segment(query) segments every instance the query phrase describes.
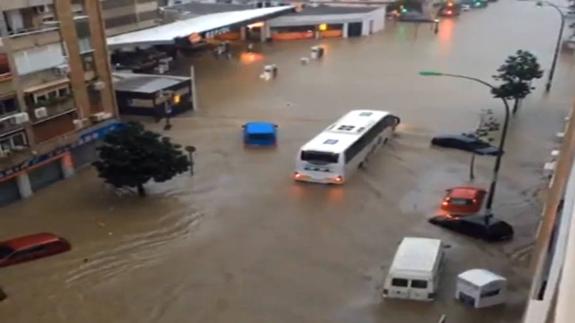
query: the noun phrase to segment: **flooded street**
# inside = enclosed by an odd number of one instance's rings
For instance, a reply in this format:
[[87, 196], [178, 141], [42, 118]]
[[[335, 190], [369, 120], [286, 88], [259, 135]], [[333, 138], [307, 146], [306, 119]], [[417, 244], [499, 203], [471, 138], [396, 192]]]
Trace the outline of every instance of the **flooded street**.
[[[290, 323], [298, 322], [433, 323], [446, 312], [449, 323], [519, 323], [530, 282], [526, 267], [541, 207], [542, 169], [573, 100], [575, 84], [574, 57], [561, 56], [550, 95], [543, 95], [544, 80], [536, 82], [537, 88], [511, 122], [494, 208], [496, 216], [514, 224], [516, 236], [509, 244], [488, 244], [457, 235], [426, 223], [437, 209], [444, 190], [450, 186], [468, 183], [468, 153], [430, 148], [429, 141], [434, 134], [474, 130], [482, 108], [490, 108], [499, 114], [504, 110], [499, 100], [492, 99], [487, 88], [465, 80], [418, 76], [420, 69], [472, 75], [488, 81], [507, 56], [522, 48], [535, 53], [546, 71], [551, 61], [559, 19], [553, 10], [538, 8], [532, 3], [501, 0], [486, 8], [465, 12], [457, 19], [443, 21], [436, 36], [429, 25], [389, 22], [385, 31], [367, 38], [266, 44], [257, 55], [235, 53], [233, 60], [216, 60], [210, 55], [180, 58], [178, 70], [184, 75], [193, 63], [198, 77], [199, 110], [172, 119], [173, 127], [168, 133], [151, 120], [142, 120], [151, 128], [171, 136], [180, 144], [197, 146], [195, 177], [184, 174], [164, 184], [149, 184], [149, 197], [117, 196], [107, 189], [91, 168], [80, 172], [73, 178], [45, 189], [28, 200], [0, 209], [0, 239], [44, 231], [60, 234], [73, 242], [72, 252], [28, 263], [0, 269], [0, 284], [10, 297], [0, 304], [0, 322], [21, 323], [181, 322]], [[298, 147], [353, 107], [389, 110], [402, 118], [397, 136], [343, 187], [294, 184], [290, 177]], [[378, 295], [398, 244], [404, 236], [438, 237], [449, 245], [438, 300], [430, 303], [384, 300]], [[456, 274], [471, 268], [486, 268], [509, 278], [509, 299], [505, 306], [475, 312], [453, 300]], [[240, 125], [249, 120], [267, 120], [279, 124], [279, 141], [276, 149], [243, 149]], [[476, 184], [487, 188], [494, 160], [488, 157], [477, 157]], [[309, 47], [318, 44], [326, 46], [326, 57], [303, 67], [300, 57], [309, 55]], [[258, 79], [264, 64], [278, 64], [279, 78], [268, 82]]]

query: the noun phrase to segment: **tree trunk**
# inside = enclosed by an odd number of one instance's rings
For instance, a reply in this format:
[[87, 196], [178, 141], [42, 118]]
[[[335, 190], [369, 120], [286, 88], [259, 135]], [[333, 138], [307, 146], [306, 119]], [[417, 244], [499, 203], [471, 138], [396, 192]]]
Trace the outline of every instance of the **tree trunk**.
[[146, 196], [146, 192], [144, 187], [143, 184], [140, 184], [138, 185], [137, 186], [138, 195], [141, 197], [145, 197]]
[[514, 102], [514, 104], [513, 108], [512, 113], [515, 115], [519, 108], [521, 99], [516, 99]]

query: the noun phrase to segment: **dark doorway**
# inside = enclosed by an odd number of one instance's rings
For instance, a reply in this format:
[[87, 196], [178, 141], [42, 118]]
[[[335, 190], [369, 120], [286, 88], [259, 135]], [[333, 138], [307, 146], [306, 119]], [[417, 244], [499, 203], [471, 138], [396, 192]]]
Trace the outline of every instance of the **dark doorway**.
[[349, 23], [348, 28], [348, 37], [360, 37], [362, 34], [362, 23], [360, 22], [356, 22], [358, 23]]

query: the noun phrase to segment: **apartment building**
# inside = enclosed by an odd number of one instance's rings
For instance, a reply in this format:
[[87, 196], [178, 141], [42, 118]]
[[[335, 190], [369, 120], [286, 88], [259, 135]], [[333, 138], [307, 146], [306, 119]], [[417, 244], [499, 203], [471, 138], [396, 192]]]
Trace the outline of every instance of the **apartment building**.
[[151, 27], [157, 25], [159, 16], [158, 7], [158, 0], [102, 0], [103, 15], [105, 22], [107, 35], [112, 36], [137, 30]]
[[12, 0], [0, 2], [0, 205], [31, 196], [33, 192], [73, 174], [75, 169], [89, 162], [95, 155], [94, 141], [116, 126], [117, 111], [113, 89], [100, 2], [91, 0]]

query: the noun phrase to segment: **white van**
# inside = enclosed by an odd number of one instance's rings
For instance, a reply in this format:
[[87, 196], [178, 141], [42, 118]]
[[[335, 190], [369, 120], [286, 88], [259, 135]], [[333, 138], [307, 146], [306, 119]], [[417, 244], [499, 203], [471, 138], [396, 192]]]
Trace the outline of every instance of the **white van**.
[[444, 254], [441, 240], [435, 239], [411, 237], [405, 237], [402, 241], [397, 250], [384, 284], [383, 297], [429, 301], [435, 298], [439, 280], [439, 276]]

